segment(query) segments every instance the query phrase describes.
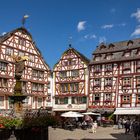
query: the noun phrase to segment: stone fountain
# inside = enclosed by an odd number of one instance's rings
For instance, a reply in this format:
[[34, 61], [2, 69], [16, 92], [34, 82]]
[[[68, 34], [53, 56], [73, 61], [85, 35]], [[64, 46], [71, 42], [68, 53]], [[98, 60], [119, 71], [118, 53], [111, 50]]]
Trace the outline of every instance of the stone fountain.
[[27, 95], [25, 95], [22, 91], [22, 83], [21, 79], [23, 71], [25, 67], [25, 61], [29, 60], [28, 59], [28, 57], [24, 56], [23, 57], [17, 56], [15, 58], [14, 56], [15, 62], [15, 77], [16, 83], [14, 87], [14, 94], [10, 96], [9, 97], [13, 104], [14, 115], [19, 118], [23, 116], [23, 100], [26, 99]]

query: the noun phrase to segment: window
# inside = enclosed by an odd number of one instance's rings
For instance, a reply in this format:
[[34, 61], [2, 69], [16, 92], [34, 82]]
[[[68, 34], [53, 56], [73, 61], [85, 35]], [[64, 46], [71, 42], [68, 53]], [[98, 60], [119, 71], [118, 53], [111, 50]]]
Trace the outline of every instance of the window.
[[20, 51], [18, 53], [19, 56], [24, 56], [24, 52]]
[[130, 102], [130, 95], [126, 95], [122, 96], [122, 102], [126, 103], [124, 102]]
[[100, 94], [95, 94], [94, 97], [94, 101], [100, 101]]
[[0, 87], [7, 87], [8, 83], [6, 78], [0, 78]]
[[62, 93], [71, 92], [78, 92], [79, 88], [79, 84], [77, 83], [70, 83], [66, 84], [61, 84], [60, 88], [61, 86], [61, 91]]
[[106, 78], [105, 81], [105, 86], [112, 86], [112, 78]]
[[124, 63], [123, 64], [123, 69], [130, 69], [131, 67], [131, 63], [130, 62], [126, 62]]
[[104, 95], [104, 100], [107, 101], [111, 101], [111, 95], [112, 94], [108, 93]]
[[68, 92], [68, 84], [61, 84], [60, 86], [61, 88], [61, 92], [64, 93]]
[[79, 87], [78, 89], [78, 83], [71, 83], [70, 86], [70, 92], [78, 92]]
[[42, 84], [36, 83], [32, 83], [32, 90], [35, 91], [43, 91], [44, 89], [44, 85]]
[[42, 105], [42, 98], [38, 98], [38, 107], [41, 107]]
[[3, 71], [7, 71], [7, 63], [3, 62], [0, 62], [0, 70]]
[[44, 78], [44, 71], [34, 70], [33, 68], [32, 73], [32, 77], [35, 78]]
[[101, 84], [101, 79], [94, 79], [94, 86], [100, 86]]
[[55, 100], [55, 104], [68, 104], [68, 97], [60, 98], [56, 97]]
[[123, 86], [131, 86], [131, 78], [130, 77], [127, 77], [123, 78]]
[[76, 64], [76, 60], [69, 59], [64, 61], [63, 62], [64, 66], [76, 65], [74, 64]]
[[12, 48], [8, 48], [7, 46], [5, 53], [7, 55], [12, 56], [13, 54], [13, 49]]
[[19, 45], [26, 46], [26, 40], [22, 38], [19, 38]]
[[60, 72], [59, 73], [60, 77], [62, 78], [66, 78], [67, 76], [67, 71], [62, 71]]
[[0, 96], [0, 106], [4, 106], [4, 96]]
[[72, 104], [85, 104], [87, 102], [87, 98], [85, 97], [72, 97]]
[[74, 77], [78, 77], [79, 75], [79, 70], [74, 70], [72, 71], [71, 72], [71, 76]]
[[94, 72], [100, 72], [101, 70], [101, 65], [95, 65], [94, 68]]
[[31, 55], [29, 55], [29, 60], [32, 62], [34, 62], [34, 55], [29, 54]]
[[106, 64], [105, 67], [105, 71], [112, 71], [112, 64]]
[[44, 89], [44, 85], [42, 84], [38, 84], [38, 91], [43, 91]]

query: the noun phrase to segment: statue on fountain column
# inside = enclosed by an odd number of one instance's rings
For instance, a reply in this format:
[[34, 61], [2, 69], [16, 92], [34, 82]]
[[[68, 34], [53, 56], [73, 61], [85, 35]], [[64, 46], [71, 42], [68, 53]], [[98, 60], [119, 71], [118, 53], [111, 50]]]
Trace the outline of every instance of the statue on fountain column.
[[15, 60], [15, 79], [21, 79], [22, 73], [25, 67], [25, 62], [26, 60], [27, 62], [28, 58], [27, 56], [17, 56], [12, 58], [16, 59]]

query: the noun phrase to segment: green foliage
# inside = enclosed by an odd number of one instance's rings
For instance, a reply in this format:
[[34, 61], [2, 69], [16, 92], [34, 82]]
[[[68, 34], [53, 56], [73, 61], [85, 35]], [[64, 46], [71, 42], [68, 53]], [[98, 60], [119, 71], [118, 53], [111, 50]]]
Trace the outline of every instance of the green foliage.
[[23, 127], [27, 127], [25, 128], [30, 127], [35, 127], [33, 126], [37, 127], [40, 127], [53, 126], [58, 124], [58, 120], [55, 116], [49, 115], [45, 115], [41, 116], [27, 116], [23, 118]]
[[0, 116], [0, 128], [6, 128], [10, 129], [14, 127], [20, 127], [22, 124], [22, 120], [17, 118], [13, 118], [8, 116], [4, 117], [6, 116]]

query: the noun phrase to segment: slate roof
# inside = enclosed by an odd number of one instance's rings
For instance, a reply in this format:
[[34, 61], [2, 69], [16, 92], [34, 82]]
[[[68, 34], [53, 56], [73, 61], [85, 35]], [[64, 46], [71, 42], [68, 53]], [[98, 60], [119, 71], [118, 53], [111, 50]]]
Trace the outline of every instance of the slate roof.
[[[103, 43], [99, 45], [93, 53], [93, 57], [91, 61], [90, 60], [90, 65], [93, 64], [108, 63], [122, 61], [126, 61], [131, 60], [140, 59], [140, 55], [137, 55], [137, 50], [140, 49], [140, 38], [138, 38], [136, 39], [130, 40], [118, 42], [107, 44], [103, 44]], [[109, 54], [113, 56], [111, 60], [108, 60], [106, 59], [106, 55], [108, 55]], [[126, 57], [124, 55], [125, 52], [130, 52], [131, 54], [130, 56]], [[97, 56], [100, 56], [100, 61], [96, 61], [93, 59]]]

